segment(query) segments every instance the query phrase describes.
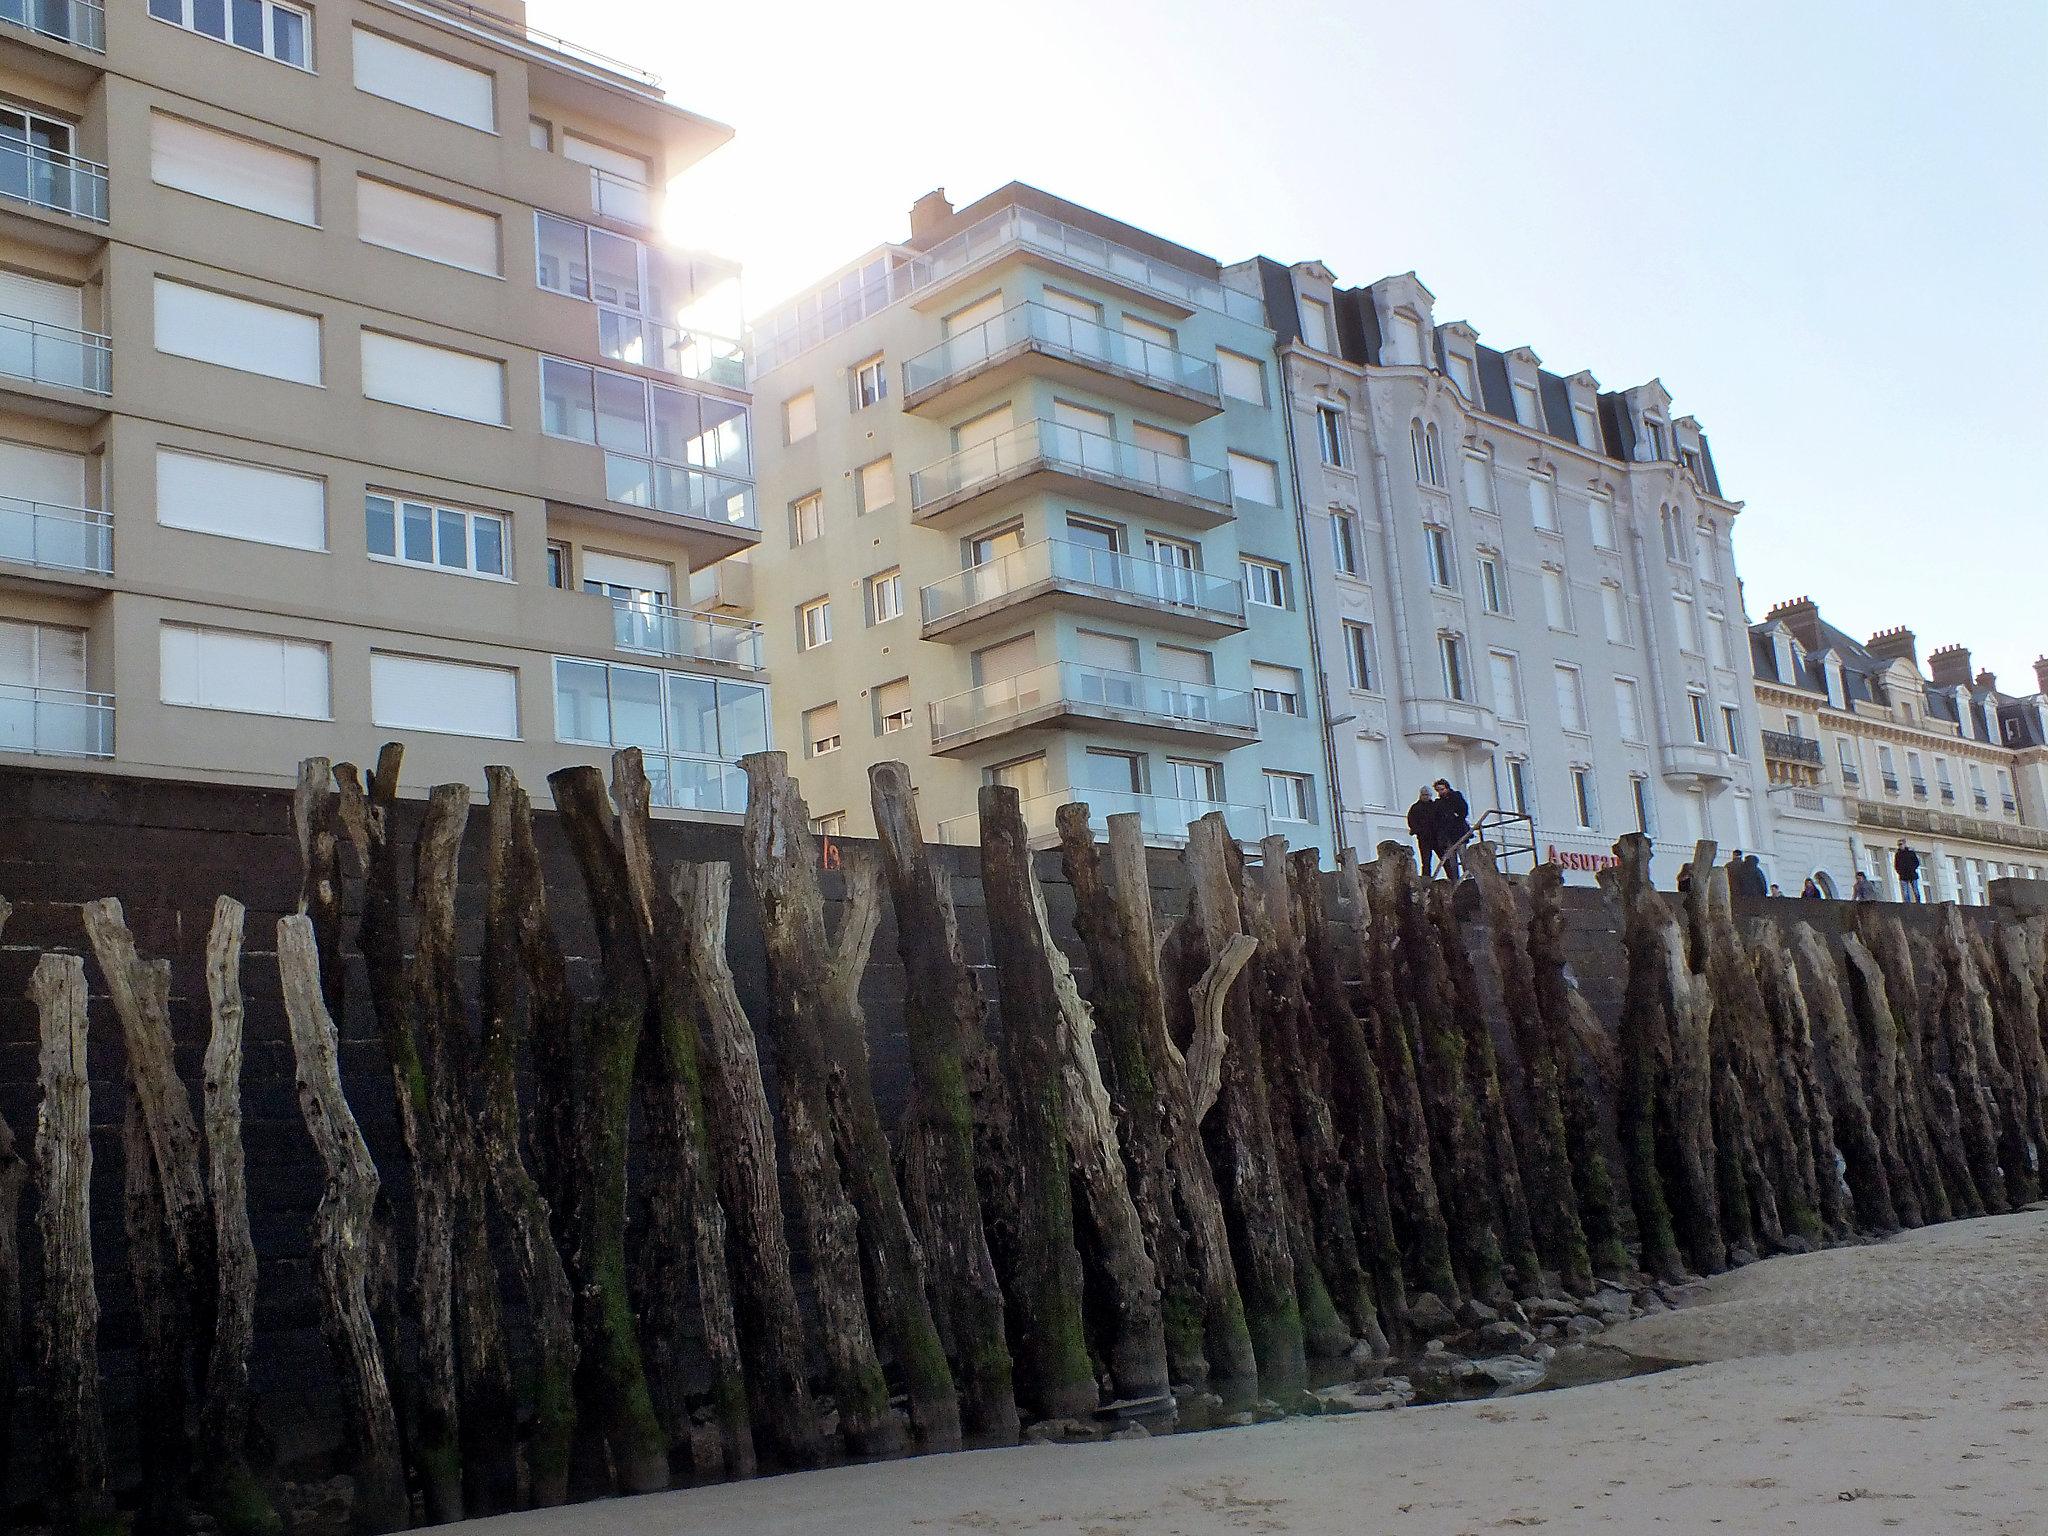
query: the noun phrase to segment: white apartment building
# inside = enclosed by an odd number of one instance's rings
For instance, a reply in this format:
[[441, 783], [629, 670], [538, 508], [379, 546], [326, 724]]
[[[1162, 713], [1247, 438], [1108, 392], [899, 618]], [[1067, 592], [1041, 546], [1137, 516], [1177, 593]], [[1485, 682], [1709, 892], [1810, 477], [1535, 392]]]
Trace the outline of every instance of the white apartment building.
[[1729, 532], [1741, 505], [1722, 494], [1706, 439], [1657, 381], [1607, 393], [1587, 371], [1562, 377], [1525, 346], [1504, 352], [1482, 345], [1469, 324], [1437, 321], [1434, 297], [1411, 273], [1347, 290], [1324, 265], [1260, 263], [1290, 419], [1339, 810], [1346, 841], [1362, 849], [1407, 837], [1405, 814], [1420, 785], [1448, 777], [1504, 845], [1529, 844], [1587, 882], [1626, 831], [1653, 837], [1657, 879], [1670, 882], [1700, 836], [1767, 855], [1766, 779]]

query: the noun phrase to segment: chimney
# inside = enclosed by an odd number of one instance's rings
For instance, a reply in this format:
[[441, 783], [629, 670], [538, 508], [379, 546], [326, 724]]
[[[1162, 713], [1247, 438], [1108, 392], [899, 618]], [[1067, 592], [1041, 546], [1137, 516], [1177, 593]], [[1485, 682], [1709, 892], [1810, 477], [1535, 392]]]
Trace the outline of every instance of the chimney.
[[1989, 669], [1981, 669], [1976, 673], [1975, 684], [1979, 690], [1996, 693], [1997, 689], [1996, 675]]
[[920, 247], [929, 243], [936, 230], [953, 215], [954, 209], [943, 187], [939, 187], [929, 192], [914, 202], [909, 212], [910, 244]]
[[2041, 693], [2048, 694], [2048, 656], [2038, 657], [2034, 665], [2034, 670], [2037, 684]]
[[1911, 630], [1902, 626], [1877, 632], [1868, 640], [1866, 648], [1876, 657], [1882, 660], [1905, 658], [1917, 668], [1918, 658], [1916, 637]]
[[1972, 677], [1970, 652], [1966, 646], [1953, 644], [1932, 650], [1927, 659], [1930, 678], [1934, 686], [1948, 688], [1969, 686]]
[[1767, 621], [1783, 622], [1804, 650], [1811, 653], [1824, 650], [1819, 611], [1816, 604], [1808, 597], [1802, 597], [1778, 604], [1766, 615]]

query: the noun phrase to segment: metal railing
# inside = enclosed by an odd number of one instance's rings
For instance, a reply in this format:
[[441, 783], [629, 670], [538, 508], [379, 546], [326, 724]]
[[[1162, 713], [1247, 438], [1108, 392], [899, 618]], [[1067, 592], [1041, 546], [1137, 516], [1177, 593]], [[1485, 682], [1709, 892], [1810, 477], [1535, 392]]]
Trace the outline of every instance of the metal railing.
[[1238, 581], [1179, 566], [1067, 541], [1042, 540], [924, 587], [920, 592], [921, 620], [928, 625], [1045, 582], [1068, 583], [1224, 621], [1242, 621], [1244, 614], [1243, 588]]
[[1765, 729], [1760, 732], [1766, 757], [1806, 764], [1817, 767], [1822, 765], [1821, 741], [1789, 733]]
[[111, 515], [103, 511], [39, 503], [9, 496], [0, 496], [0, 559], [39, 567], [110, 574], [112, 567]]
[[597, 215], [649, 229], [654, 227], [654, 191], [648, 185], [596, 166], [590, 166], [592, 208]]
[[1195, 500], [1230, 507], [1229, 476], [1221, 469], [1040, 418], [1018, 426], [911, 474], [913, 516], [926, 507], [1032, 467], [1049, 467], [1173, 500]]
[[743, 814], [747, 804], [746, 779], [738, 764], [717, 758], [643, 751], [643, 765], [650, 781], [651, 803], [658, 808]]
[[1029, 348], [1087, 365], [1107, 369], [1161, 389], [1188, 395], [1217, 397], [1218, 375], [1214, 364], [1167, 346], [1032, 302], [1025, 301], [982, 324], [973, 327], [908, 360], [903, 366], [904, 393], [907, 399], [1019, 349]]
[[1264, 327], [1266, 320], [1262, 298], [1186, 270], [1040, 212], [1013, 206], [1000, 210], [924, 252], [885, 270], [862, 288], [813, 309], [801, 297], [764, 318], [751, 339], [757, 373], [779, 365], [912, 294], [983, 263], [1014, 247], [1034, 251], [1193, 308], [1204, 308]]
[[1486, 842], [1495, 849], [1498, 867], [1509, 870], [1517, 858], [1526, 857], [1532, 870], [1538, 861], [1535, 818], [1528, 813], [1495, 808], [1482, 813], [1474, 827], [1473, 840]]
[[1248, 691], [1192, 683], [1061, 660], [929, 704], [933, 744], [1044, 709], [1061, 707], [1112, 710], [1164, 723], [1200, 728], [1213, 726], [1250, 733], [1256, 730], [1252, 696]]
[[598, 304], [599, 354], [608, 359], [738, 389], [745, 385], [744, 349], [740, 341], [696, 331], [686, 331], [651, 317]]
[[762, 669], [762, 627], [758, 622], [618, 597], [613, 600], [615, 645], [620, 649], [668, 657], [712, 661], [754, 670]]
[[513, 21], [503, 14], [463, 0], [417, 0], [422, 4], [460, 18], [480, 28], [517, 40], [536, 44], [574, 59], [639, 82], [647, 87], [660, 88], [662, 81], [659, 75], [548, 32]]
[[0, 374], [101, 395], [110, 393], [111, 360], [110, 337], [0, 313]]
[[107, 167], [71, 154], [9, 136], [0, 136], [0, 197], [103, 224], [109, 220]]
[[95, 0], [0, 0], [0, 22], [14, 26], [95, 52], [105, 53], [105, 19], [103, 6]]
[[[1177, 845], [1187, 842], [1189, 825], [1211, 812], [1220, 812], [1234, 841], [1253, 846], [1266, 836], [1271, 825], [1265, 807], [1190, 798], [1145, 795], [1125, 790], [1077, 788], [1064, 792], [1052, 792], [1024, 800], [1020, 806], [1028, 835], [1035, 840], [1056, 834], [1056, 814], [1061, 805], [1078, 802], [1088, 805], [1090, 826], [1105, 837], [1109, 815], [1136, 814], [1147, 843]], [[970, 813], [940, 821], [937, 831], [940, 842], [960, 846], [976, 846], [979, 842], [979, 813]]]
[[113, 750], [114, 700], [111, 694], [0, 683], [0, 750], [58, 756], [111, 757]]
[[606, 493], [610, 501], [751, 531], [758, 528], [753, 484], [704, 470], [607, 451], [605, 455]]

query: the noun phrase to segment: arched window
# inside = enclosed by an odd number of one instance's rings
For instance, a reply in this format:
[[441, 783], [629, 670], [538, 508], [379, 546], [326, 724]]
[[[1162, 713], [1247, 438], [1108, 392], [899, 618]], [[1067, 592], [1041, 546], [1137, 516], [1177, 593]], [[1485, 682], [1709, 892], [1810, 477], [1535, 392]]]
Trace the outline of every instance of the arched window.
[[1439, 431], [1435, 423], [1430, 423], [1425, 430], [1425, 443], [1428, 473], [1427, 480], [1433, 486], [1441, 487], [1444, 483]]
[[1426, 482], [1428, 478], [1427, 470], [1428, 462], [1426, 443], [1422, 423], [1418, 420], [1411, 421], [1411, 447], [1415, 476], [1419, 482]]

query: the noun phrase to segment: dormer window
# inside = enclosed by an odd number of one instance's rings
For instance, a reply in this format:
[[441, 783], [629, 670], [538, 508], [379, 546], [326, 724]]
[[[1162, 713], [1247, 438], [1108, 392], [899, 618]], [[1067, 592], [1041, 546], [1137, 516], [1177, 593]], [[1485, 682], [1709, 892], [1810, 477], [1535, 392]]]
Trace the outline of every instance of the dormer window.
[[1648, 461], [1663, 461], [1666, 457], [1666, 442], [1664, 425], [1655, 418], [1646, 416], [1643, 421], [1645, 443], [1648, 449], [1647, 457]]
[[1830, 705], [1837, 709], [1846, 709], [1844, 690], [1843, 672], [1838, 660], [1830, 656], [1825, 663], [1824, 672], [1827, 695]]
[[1454, 385], [1465, 400], [1476, 404], [1480, 398], [1476, 377], [1476, 368], [1473, 358], [1469, 355], [1453, 351], [1446, 351], [1449, 375]]
[[1700, 452], [1692, 448], [1683, 448], [1680, 452], [1680, 462], [1691, 474], [1696, 482], [1704, 487], [1705, 479]]
[[1423, 360], [1420, 324], [1414, 316], [1404, 311], [1396, 311], [1390, 317], [1389, 329], [1385, 341], [1383, 361], [1390, 364], [1420, 364]]
[[1595, 453], [1604, 453], [1604, 446], [1596, 409], [1590, 402], [1580, 401], [1573, 405], [1573, 420], [1578, 442], [1584, 448]]
[[1535, 384], [1522, 380], [1512, 382], [1511, 391], [1516, 419], [1520, 424], [1541, 431], [1543, 427], [1540, 397]]
[[1301, 336], [1304, 344], [1318, 351], [1329, 353], [1335, 350], [1332, 343], [1334, 332], [1329, 304], [1319, 299], [1303, 296], [1298, 303], [1301, 326]]

